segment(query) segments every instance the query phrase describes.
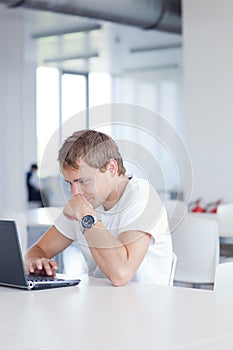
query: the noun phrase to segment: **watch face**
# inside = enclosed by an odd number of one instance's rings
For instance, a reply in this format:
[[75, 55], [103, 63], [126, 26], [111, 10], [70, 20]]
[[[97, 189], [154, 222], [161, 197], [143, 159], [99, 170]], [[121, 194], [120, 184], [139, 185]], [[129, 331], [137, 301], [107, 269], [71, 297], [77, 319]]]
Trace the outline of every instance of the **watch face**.
[[82, 220], [82, 226], [87, 229], [87, 228], [91, 228], [96, 222], [95, 216], [94, 218], [92, 215], [87, 215], [83, 217]]

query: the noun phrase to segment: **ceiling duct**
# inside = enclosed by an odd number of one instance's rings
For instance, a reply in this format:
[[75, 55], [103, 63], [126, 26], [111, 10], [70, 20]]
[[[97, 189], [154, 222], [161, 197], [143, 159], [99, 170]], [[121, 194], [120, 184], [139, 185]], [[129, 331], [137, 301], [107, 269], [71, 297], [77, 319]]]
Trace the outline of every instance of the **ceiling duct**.
[[41, 10], [59, 13], [79, 16], [83, 17], [92, 18], [129, 25], [146, 29], [154, 29], [174, 33], [181, 33], [181, 0], [110, 0], [31, 0], [0, 0], [0, 2], [12, 8], [19, 7]]

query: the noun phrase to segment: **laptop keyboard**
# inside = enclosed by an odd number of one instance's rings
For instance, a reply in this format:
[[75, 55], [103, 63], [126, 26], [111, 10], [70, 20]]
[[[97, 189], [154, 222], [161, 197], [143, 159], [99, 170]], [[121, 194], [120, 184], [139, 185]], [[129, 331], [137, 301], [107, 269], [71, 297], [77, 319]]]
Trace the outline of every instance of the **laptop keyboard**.
[[59, 281], [63, 280], [55, 277], [44, 276], [36, 275], [27, 275], [27, 280], [30, 281], [36, 282], [47, 281], [47, 282], [52, 281]]

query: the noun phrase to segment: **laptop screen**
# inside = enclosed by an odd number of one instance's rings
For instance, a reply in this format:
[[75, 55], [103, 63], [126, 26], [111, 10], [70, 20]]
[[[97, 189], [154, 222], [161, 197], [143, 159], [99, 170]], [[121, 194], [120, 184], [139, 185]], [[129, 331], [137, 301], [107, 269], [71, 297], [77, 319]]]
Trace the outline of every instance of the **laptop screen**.
[[25, 286], [26, 284], [25, 276], [24, 272], [22, 256], [21, 255], [20, 246], [18, 238], [16, 225], [14, 221], [6, 220], [0, 220], [0, 283], [7, 284], [13, 284], [21, 286]]

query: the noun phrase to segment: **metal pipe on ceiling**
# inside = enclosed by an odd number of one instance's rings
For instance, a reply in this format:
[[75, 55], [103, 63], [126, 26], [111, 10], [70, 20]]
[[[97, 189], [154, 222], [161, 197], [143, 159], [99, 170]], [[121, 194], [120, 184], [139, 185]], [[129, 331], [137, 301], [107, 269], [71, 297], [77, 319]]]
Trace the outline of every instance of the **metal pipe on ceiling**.
[[111, 0], [46, 0], [0, 0], [0, 2], [11, 8], [20, 7], [53, 12], [103, 20], [123, 24], [129, 25], [146, 29], [154, 29], [174, 33], [181, 33], [181, 0]]

